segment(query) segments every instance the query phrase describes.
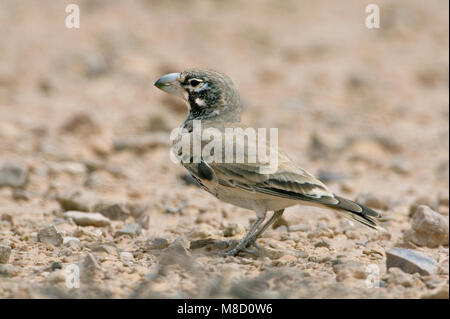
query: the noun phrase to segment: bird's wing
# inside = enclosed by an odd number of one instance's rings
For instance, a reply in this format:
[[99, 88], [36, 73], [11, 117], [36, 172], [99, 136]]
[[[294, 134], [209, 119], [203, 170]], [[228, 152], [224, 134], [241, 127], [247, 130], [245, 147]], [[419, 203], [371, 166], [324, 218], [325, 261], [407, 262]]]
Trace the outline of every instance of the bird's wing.
[[265, 164], [258, 163], [218, 163], [214, 162], [208, 163], [221, 185], [241, 188], [250, 191], [263, 194], [297, 200], [315, 201], [324, 204], [336, 204], [338, 201], [334, 198], [334, 194], [328, 190], [326, 186], [307, 172], [294, 164], [291, 160], [281, 153], [279, 153], [277, 167], [275, 171], [269, 174], [263, 173]]
[[[235, 187], [256, 193], [296, 200], [303, 200], [312, 201], [323, 204], [337, 204], [338, 201], [325, 185], [303, 169], [299, 167], [275, 146], [270, 144], [270, 140], [265, 138], [263, 142], [266, 147], [263, 153], [267, 155], [266, 162], [261, 162], [259, 154], [259, 140], [260, 136], [256, 134], [255, 143], [250, 143], [245, 131], [246, 127], [239, 124], [229, 123], [224, 124], [220, 127], [215, 123], [214, 129], [218, 129], [222, 133], [220, 149], [221, 153], [220, 160], [214, 159], [217, 149], [212, 147], [208, 154], [212, 156], [209, 161], [205, 159], [199, 165], [189, 164], [186, 168], [198, 178], [210, 176], [212, 179], [204, 179], [208, 186], [219, 184], [224, 186]], [[242, 138], [226, 139], [225, 128], [239, 128], [243, 130], [234, 131], [235, 137], [239, 136]], [[211, 142], [212, 138], [202, 140], [202, 149]], [[231, 160], [227, 160], [227, 152], [233, 149]], [[267, 170], [269, 163], [276, 166], [269, 170]], [[239, 149], [242, 155], [239, 161], [237, 153]], [[209, 127], [207, 123], [202, 123], [204, 129]], [[256, 154], [253, 158], [250, 154]]]
[[[219, 184], [226, 187], [236, 188], [258, 194], [262, 197], [277, 197], [305, 201], [316, 204], [320, 204], [343, 212], [353, 219], [371, 228], [378, 228], [376, 219], [382, 217], [379, 213], [369, 208], [347, 199], [337, 196], [327, 189], [325, 185], [303, 169], [299, 167], [283, 153], [267, 144], [268, 154], [276, 154], [273, 158], [277, 158], [275, 169], [268, 173], [266, 169], [267, 163], [260, 162], [258, 156], [256, 160], [249, 157], [250, 145], [241, 146], [243, 139], [234, 139], [227, 142], [232, 144], [233, 154], [231, 161], [226, 161], [224, 154], [226, 153], [227, 141], [223, 140], [221, 147], [222, 160], [214, 160], [215, 148], [210, 149], [209, 161], [203, 157], [201, 163], [193, 163], [191, 158], [191, 162], [184, 165], [201, 185], [208, 191], [215, 194]], [[241, 149], [244, 154], [243, 161], [238, 161], [236, 155], [237, 149]], [[210, 141], [202, 141], [202, 148]]]

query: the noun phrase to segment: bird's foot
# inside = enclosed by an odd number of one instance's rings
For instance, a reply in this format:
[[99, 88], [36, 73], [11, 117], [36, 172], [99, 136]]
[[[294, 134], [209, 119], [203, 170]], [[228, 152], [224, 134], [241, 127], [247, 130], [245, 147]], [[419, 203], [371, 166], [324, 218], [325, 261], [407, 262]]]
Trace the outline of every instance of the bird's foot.
[[[256, 257], [260, 256], [260, 251], [263, 249], [256, 243], [255, 238], [249, 238], [248, 240], [240, 242], [236, 245], [235, 246], [235, 241], [228, 242], [231, 247], [234, 243], [235, 247], [232, 249], [228, 251], [224, 252], [218, 252], [218, 255], [223, 257], [228, 256], [234, 256], [241, 252], [247, 253]], [[256, 248], [254, 251], [254, 249], [250, 249], [249, 246], [252, 246]]]

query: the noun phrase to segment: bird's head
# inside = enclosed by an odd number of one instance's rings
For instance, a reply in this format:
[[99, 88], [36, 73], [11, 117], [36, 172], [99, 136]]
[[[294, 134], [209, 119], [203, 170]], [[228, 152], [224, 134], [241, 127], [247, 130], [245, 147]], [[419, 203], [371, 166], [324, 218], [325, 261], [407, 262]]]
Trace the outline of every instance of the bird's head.
[[190, 110], [190, 116], [193, 119], [210, 118], [217, 116], [225, 116], [230, 120], [240, 120], [240, 98], [237, 90], [230, 78], [224, 74], [210, 69], [189, 69], [179, 73], [171, 73], [163, 76], [156, 81], [154, 85], [160, 89], [166, 92], [180, 97], [188, 103]]

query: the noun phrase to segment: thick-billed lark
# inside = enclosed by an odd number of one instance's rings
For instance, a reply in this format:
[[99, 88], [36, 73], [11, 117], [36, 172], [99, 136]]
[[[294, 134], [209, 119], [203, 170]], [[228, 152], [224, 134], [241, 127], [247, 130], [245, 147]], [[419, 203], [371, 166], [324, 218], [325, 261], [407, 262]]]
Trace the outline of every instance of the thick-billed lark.
[[[244, 161], [238, 161], [233, 153], [233, 162], [201, 157], [195, 161], [195, 154], [190, 153], [188, 160], [181, 163], [204, 189], [221, 200], [256, 212], [257, 218], [244, 238], [231, 250], [224, 255], [234, 255], [251, 244], [256, 246], [256, 239], [283, 214], [285, 208], [298, 204], [319, 206], [333, 209], [342, 213], [362, 224], [374, 229], [378, 228], [376, 219], [382, 217], [378, 212], [347, 199], [340, 197], [329, 191], [325, 185], [297, 165], [282, 153], [277, 151], [276, 157], [277, 167], [269, 172], [263, 170], [265, 164], [258, 160], [250, 161], [249, 153], [252, 148], [248, 141], [244, 148]], [[180, 73], [172, 73], [163, 76], [156, 81], [155, 86], [168, 93], [179, 96], [187, 102], [189, 109], [189, 114], [182, 127], [189, 138], [193, 139], [193, 133], [196, 120], [200, 121], [202, 129], [213, 128], [222, 133], [228, 128], [242, 128], [242, 130], [234, 130], [234, 134], [244, 134], [246, 127], [240, 123], [241, 104], [238, 92], [230, 78], [219, 72], [207, 69], [189, 69]], [[244, 143], [245, 139], [235, 138], [230, 141], [238, 150], [239, 143]], [[263, 224], [268, 211], [274, 212], [270, 219]], [[200, 144], [202, 148], [211, 140], [201, 139]], [[222, 150], [226, 148], [227, 141], [221, 144]]]

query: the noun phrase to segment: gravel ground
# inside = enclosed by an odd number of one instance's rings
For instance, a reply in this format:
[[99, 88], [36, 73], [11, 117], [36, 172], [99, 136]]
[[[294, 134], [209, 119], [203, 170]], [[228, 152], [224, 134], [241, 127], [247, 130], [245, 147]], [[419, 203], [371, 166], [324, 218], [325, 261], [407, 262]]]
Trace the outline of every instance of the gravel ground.
[[[380, 1], [381, 29], [368, 29], [364, 26], [365, 10], [363, 1], [241, 1], [80, 1], [81, 29], [67, 29], [64, 25], [66, 1], [27, 1], [3, 0], [0, 4], [0, 226], [0, 298], [216, 298], [449, 298], [449, 182], [448, 1]], [[385, 232], [377, 233], [355, 225], [330, 210], [298, 206], [287, 209], [282, 222], [266, 232], [258, 242], [263, 248], [262, 256], [219, 257], [216, 253], [229, 241], [241, 238], [255, 217], [253, 212], [222, 203], [193, 184], [182, 167], [169, 161], [169, 132], [183, 122], [188, 112], [182, 102], [162, 93], [151, 85], [160, 75], [193, 67], [212, 67], [227, 73], [239, 87], [245, 106], [244, 121], [252, 127], [278, 127], [280, 147], [303, 167], [326, 182], [333, 191], [379, 210], [386, 217]]]

